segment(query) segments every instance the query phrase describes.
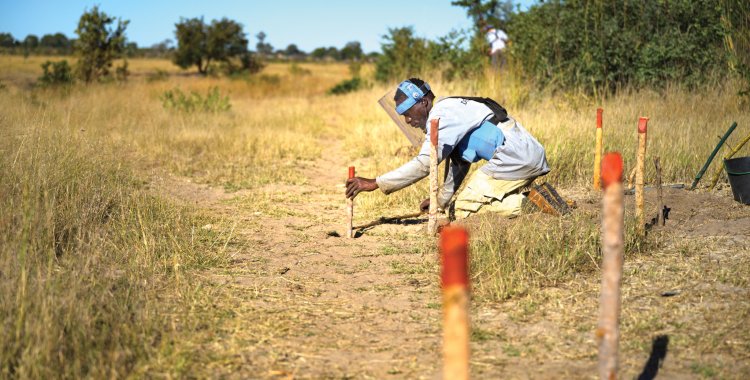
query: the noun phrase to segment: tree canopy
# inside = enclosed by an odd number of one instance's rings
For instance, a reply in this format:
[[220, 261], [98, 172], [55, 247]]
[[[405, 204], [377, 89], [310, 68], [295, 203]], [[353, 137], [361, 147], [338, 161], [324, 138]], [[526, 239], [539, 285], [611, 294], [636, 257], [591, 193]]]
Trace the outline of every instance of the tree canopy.
[[[76, 31], [78, 35], [75, 45], [75, 49], [78, 59], [76, 70], [78, 77], [84, 81], [89, 82], [109, 77], [111, 74], [110, 70], [115, 59], [122, 57], [126, 42], [125, 32], [128, 22], [109, 16], [105, 13], [100, 11], [95, 5], [90, 11], [84, 12], [79, 21]], [[126, 73], [126, 66], [117, 69], [121, 73]], [[117, 21], [116, 28], [110, 25]]]
[[248, 54], [247, 47], [248, 42], [242, 29], [242, 25], [226, 18], [219, 20], [213, 20], [210, 25], [205, 23], [203, 18], [194, 18], [190, 19], [182, 19], [176, 25], [175, 35], [177, 40], [177, 46], [174, 57], [174, 63], [183, 68], [196, 67], [201, 74], [207, 74], [211, 62], [224, 62], [228, 64], [231, 58], [239, 58], [244, 54]]

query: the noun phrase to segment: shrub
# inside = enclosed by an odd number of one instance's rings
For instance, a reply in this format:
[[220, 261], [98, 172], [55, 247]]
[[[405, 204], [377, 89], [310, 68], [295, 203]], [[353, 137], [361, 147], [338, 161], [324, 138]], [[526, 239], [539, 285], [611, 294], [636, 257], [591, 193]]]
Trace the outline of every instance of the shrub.
[[447, 80], [451, 80], [457, 77], [471, 77], [481, 74], [486, 63], [485, 46], [484, 38], [481, 34], [467, 31], [453, 31], [435, 41], [431, 41], [415, 36], [412, 28], [397, 28], [389, 30], [389, 35], [385, 36], [386, 41], [382, 45], [383, 54], [379, 56], [376, 62], [375, 78], [380, 81], [399, 80], [409, 77], [420, 76], [437, 71]]
[[66, 59], [58, 62], [47, 61], [42, 64], [43, 74], [38, 80], [42, 86], [65, 85], [73, 82], [73, 77], [72, 70]]
[[147, 74], [146, 78], [147, 82], [154, 82], [166, 80], [169, 76], [168, 72], [164, 70], [160, 69], [155, 70], [157, 71]]
[[415, 36], [413, 28], [409, 27], [389, 29], [389, 34], [384, 37], [386, 41], [381, 44], [382, 54], [378, 59], [376, 63], [375, 78], [379, 81], [385, 81], [421, 75], [428, 66], [429, 62], [430, 44], [428, 40], [421, 38]]
[[340, 82], [326, 92], [330, 95], [340, 95], [345, 94], [356, 91], [360, 89], [365, 87], [365, 82], [359, 77], [356, 77], [346, 80]]
[[[466, 31], [452, 31], [445, 36], [439, 38], [437, 42], [431, 44], [430, 49], [431, 62], [440, 63], [440, 69], [445, 80], [452, 80], [456, 78], [469, 78], [474, 77], [483, 73], [482, 69], [487, 63], [485, 51], [486, 49], [486, 43], [483, 35]], [[468, 44], [468, 48], [463, 47]]]
[[311, 71], [308, 69], [301, 67], [295, 62], [290, 66], [289, 71], [292, 75], [299, 76], [303, 76], [310, 75]]
[[161, 97], [162, 103], [165, 108], [188, 113], [197, 112], [210, 112], [215, 113], [229, 110], [231, 106], [228, 96], [222, 96], [219, 91], [218, 87], [211, 87], [205, 96], [193, 91], [187, 94], [178, 88], [171, 90], [167, 90]]
[[[206, 75], [211, 74], [212, 62], [222, 62], [224, 71], [228, 74], [234, 74], [238, 71], [248, 70], [252, 72], [258, 72], [262, 67], [247, 50], [247, 40], [241, 23], [225, 18], [213, 21], [207, 25], [201, 17], [192, 19], [182, 19], [176, 25], [175, 33], [177, 40], [177, 48], [173, 57], [174, 63], [184, 69], [195, 66], [201, 74]], [[233, 64], [231, 60], [239, 60], [241, 64], [239, 69]]]
[[722, 24], [722, 5], [712, 1], [675, 0], [638, 2], [629, 0], [616, 0], [607, 2], [584, 0], [558, 1], [535, 4], [526, 12], [516, 14], [509, 20], [508, 33], [512, 40], [509, 49], [512, 59], [520, 63], [529, 76], [541, 83], [566, 88], [582, 88], [592, 93], [601, 90], [612, 90], [624, 85], [659, 87], [671, 82], [683, 83], [692, 86], [707, 82], [714, 74], [725, 75], [728, 57], [724, 48], [724, 39], [728, 31]]
[[281, 83], [281, 78], [279, 75], [273, 74], [262, 74], [256, 77], [253, 77], [257, 79], [258, 80], [253, 80], [264, 84], [275, 85], [277, 85]]
[[[116, 19], [100, 11], [96, 5], [92, 10], [83, 14], [80, 19], [76, 31], [79, 37], [75, 43], [76, 52], [78, 56], [77, 71], [79, 78], [86, 82], [90, 82], [102, 79], [110, 79], [110, 69], [114, 60], [123, 56], [126, 41], [125, 30], [129, 22], [117, 19], [117, 27], [113, 30], [109, 27]], [[127, 63], [116, 69], [116, 79], [123, 80], [127, 78]]]

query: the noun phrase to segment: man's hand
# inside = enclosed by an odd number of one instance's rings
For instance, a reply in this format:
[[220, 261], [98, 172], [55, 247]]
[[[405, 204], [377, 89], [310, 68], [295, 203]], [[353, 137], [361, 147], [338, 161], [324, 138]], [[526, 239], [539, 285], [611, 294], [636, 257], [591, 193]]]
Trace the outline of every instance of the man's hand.
[[369, 192], [378, 189], [378, 186], [375, 179], [371, 179], [360, 177], [354, 177], [346, 181], [346, 197], [353, 199], [358, 194], [363, 191]]
[[428, 198], [421, 202], [420, 207], [420, 211], [423, 212], [427, 212], [429, 211], [430, 203], [430, 199]]

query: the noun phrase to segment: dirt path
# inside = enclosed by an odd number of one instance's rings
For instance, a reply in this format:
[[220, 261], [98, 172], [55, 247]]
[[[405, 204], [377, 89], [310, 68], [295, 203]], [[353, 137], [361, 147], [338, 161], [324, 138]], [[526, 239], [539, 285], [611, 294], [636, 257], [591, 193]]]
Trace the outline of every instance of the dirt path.
[[422, 225], [402, 226], [402, 235], [394, 237], [374, 230], [353, 239], [344, 238], [345, 207], [342, 169], [347, 164], [325, 158], [308, 164], [304, 171], [308, 177], [305, 185], [270, 185], [259, 190], [230, 193], [204, 185], [193, 184], [189, 179], [164, 175], [153, 181], [155, 190], [236, 222], [235, 233], [242, 244], [233, 260], [234, 266], [216, 278], [234, 291], [237, 297], [234, 311], [247, 317], [248, 326], [238, 326], [226, 339], [242, 340], [244, 362], [232, 372], [233, 376], [269, 377], [291, 375], [298, 377], [336, 377], [349, 376], [382, 378], [387, 375], [398, 375], [411, 378], [435, 372], [439, 361], [439, 302], [434, 273], [426, 273], [422, 263], [429, 258], [412, 247]]
[[[206, 349], [223, 359], [215, 364], [216, 374], [232, 378], [438, 378], [440, 366], [440, 302], [434, 252], [421, 239], [422, 224], [378, 227], [353, 240], [335, 236], [344, 234], [344, 212], [343, 185], [346, 163], [334, 160], [338, 153], [306, 164], [307, 182], [303, 185], [270, 185], [257, 190], [227, 193], [220, 189], [194, 184], [189, 179], [162, 175], [152, 180], [156, 191], [184, 201], [233, 223], [237, 242], [231, 266], [220, 273], [208, 274], [226, 289], [231, 301], [222, 305], [232, 317]], [[596, 348], [592, 332], [595, 324], [599, 278], [578, 278], [562, 286], [545, 290], [534, 299], [524, 298], [496, 304], [481, 304], [472, 306], [472, 371], [478, 378], [587, 378], [595, 374]], [[682, 240], [696, 231], [713, 236], [723, 235], [727, 215], [713, 216], [701, 203], [715, 200], [711, 194], [688, 200], [682, 191], [668, 191], [667, 200], [677, 206], [669, 222], [682, 227], [675, 230]], [[672, 359], [660, 367], [659, 378], [694, 378], [697, 372], [685, 372], [691, 364]], [[660, 267], [673, 256], [667, 252], [626, 264], [626, 273]], [[733, 235], [747, 233], [750, 222], [747, 210], [721, 201], [737, 222], [730, 225]], [[642, 354], [623, 361], [624, 372], [632, 377], [640, 374], [649, 358], [649, 347], [642, 347]], [[660, 308], [662, 299], [635, 284], [625, 294], [625, 303], [645, 298]], [[746, 262], [748, 241], [746, 236], [740, 238], [744, 248], [740, 262]], [[591, 195], [580, 195], [578, 202], [592, 203]], [[748, 294], [746, 287], [734, 292], [740, 295]]]

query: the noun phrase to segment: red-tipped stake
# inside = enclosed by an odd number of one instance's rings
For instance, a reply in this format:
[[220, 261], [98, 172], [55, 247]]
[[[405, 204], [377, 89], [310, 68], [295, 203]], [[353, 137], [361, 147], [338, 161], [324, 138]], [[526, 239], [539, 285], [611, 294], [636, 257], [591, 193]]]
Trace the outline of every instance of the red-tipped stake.
[[601, 187], [600, 182], [600, 174], [603, 139], [602, 121], [603, 113], [603, 109], [598, 107], [596, 118], [596, 131], [595, 154], [594, 170], [593, 183], [593, 189], [598, 191]]
[[[348, 198], [347, 201], [348, 224], [347, 231], [347, 238], [353, 238], [353, 199]], [[350, 179], [355, 177], [355, 167], [351, 165], [348, 169], [348, 178]]]
[[438, 139], [439, 119], [430, 120], [430, 140], [431, 144], [430, 153], [430, 172], [429, 176], [430, 180], [430, 196], [429, 215], [427, 231], [430, 236], [434, 236], [437, 230], [437, 215], [438, 203], [437, 199], [438, 193], [438, 150], [437, 152]]
[[639, 236], [645, 236], [644, 200], [644, 181], [645, 161], [647, 137], [647, 126], [649, 118], [641, 117], [638, 124], [638, 147], [636, 167], [635, 195], [636, 207], [636, 230]]
[[602, 236], [602, 282], [599, 323], [596, 333], [599, 344], [599, 371], [600, 379], [616, 379], [618, 367], [619, 321], [621, 302], [620, 284], [622, 276], [624, 237], [624, 191], [622, 183], [623, 167], [622, 159], [619, 153], [609, 153], [602, 159], [601, 178], [604, 191], [603, 199]]
[[443, 298], [443, 330], [444, 334], [443, 349], [443, 379], [469, 379], [469, 338], [470, 334], [468, 309], [469, 305], [468, 259], [468, 232], [460, 227], [445, 227], [440, 234], [440, 250], [442, 269], [441, 277]]

